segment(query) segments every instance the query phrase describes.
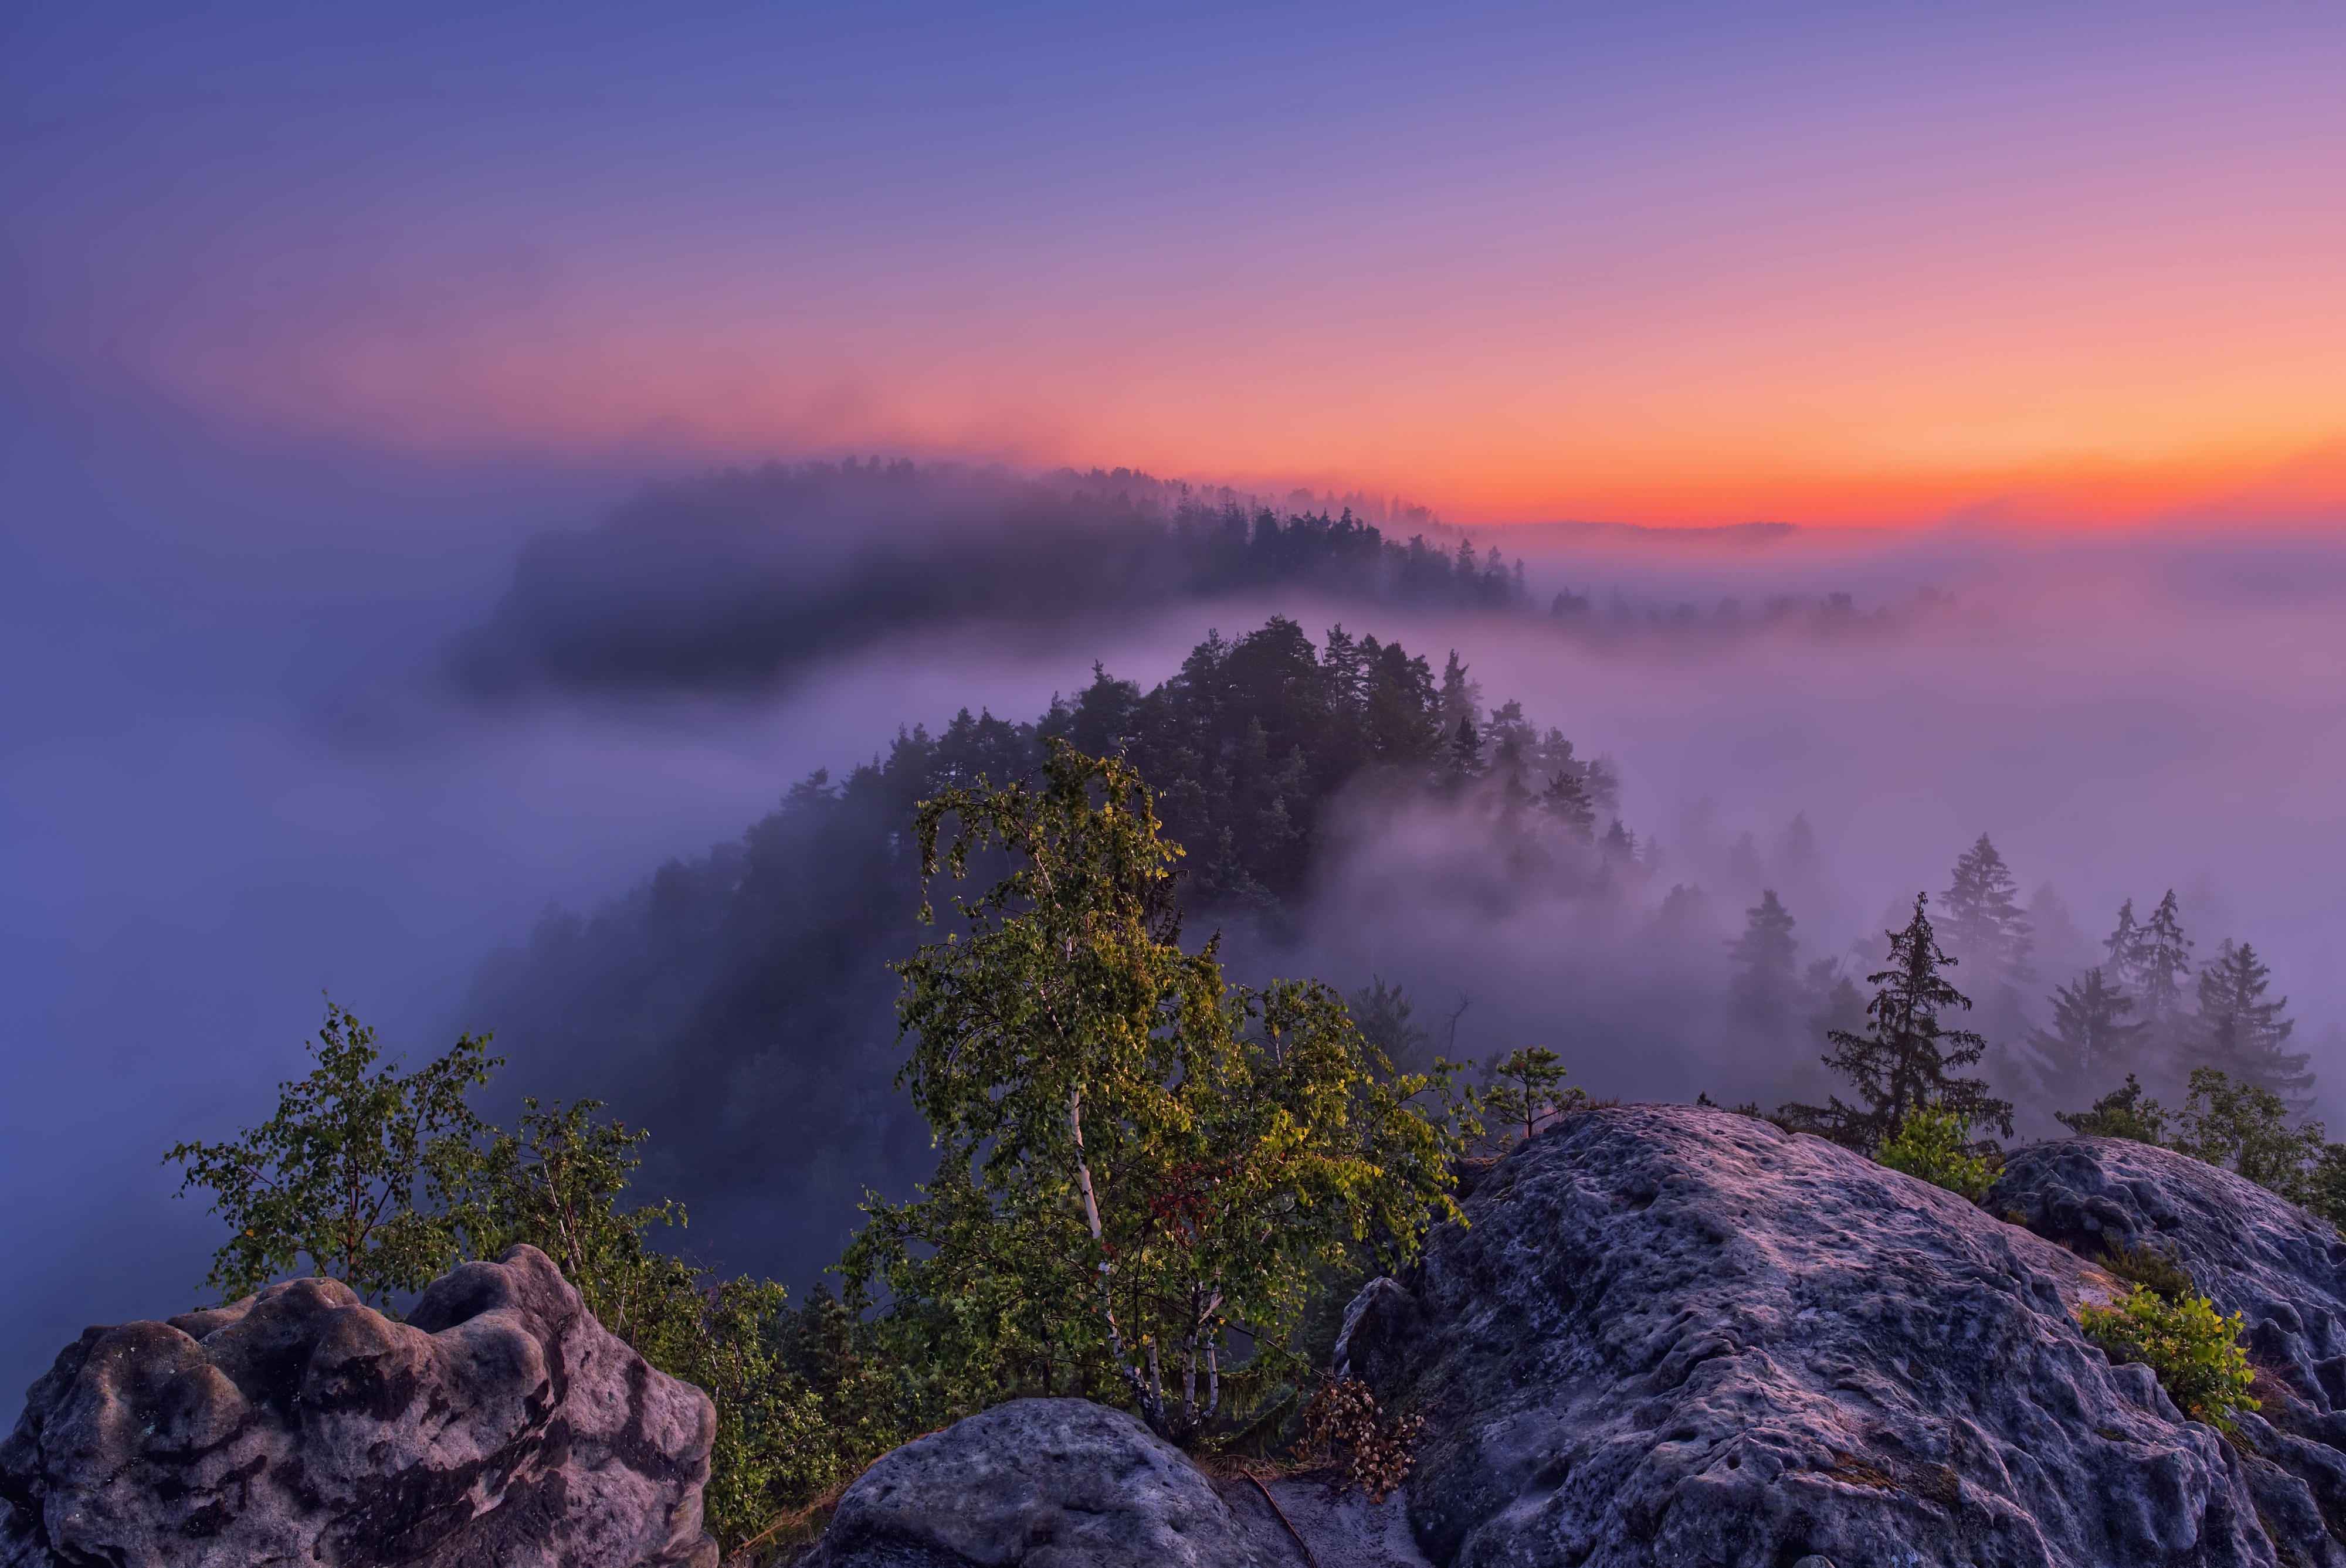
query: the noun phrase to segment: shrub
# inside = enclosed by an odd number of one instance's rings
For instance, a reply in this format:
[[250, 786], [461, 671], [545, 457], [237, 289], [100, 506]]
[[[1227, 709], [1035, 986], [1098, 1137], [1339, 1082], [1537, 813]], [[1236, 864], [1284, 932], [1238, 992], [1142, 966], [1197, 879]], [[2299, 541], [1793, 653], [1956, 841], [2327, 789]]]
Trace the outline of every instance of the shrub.
[[1414, 1464], [1414, 1447], [1423, 1433], [1423, 1418], [1414, 1413], [1386, 1420], [1368, 1386], [1358, 1379], [1337, 1379], [1324, 1385], [1304, 1411], [1306, 1450], [1325, 1452], [1339, 1467], [1338, 1494], [1356, 1484], [1378, 1504], [1405, 1481]]
[[1880, 1164], [1955, 1193], [1974, 1203], [1982, 1201], [1994, 1179], [1994, 1165], [1987, 1157], [1969, 1152], [1966, 1121], [1960, 1115], [1928, 1104], [1910, 1113], [1892, 1137], [1882, 1144], [1876, 1156]]
[[2164, 1144], [2169, 1116], [2157, 1100], [2147, 1098], [2135, 1075], [2129, 1073], [2123, 1087], [2097, 1098], [2086, 1112], [2055, 1113], [2055, 1119], [2076, 1135], [2122, 1137], [2155, 1145]]
[[2247, 1393], [2255, 1375], [2237, 1339], [2242, 1327], [2241, 1315], [2221, 1316], [2205, 1296], [2186, 1295], [2171, 1302], [2153, 1288], [2137, 1288], [2115, 1307], [2081, 1306], [2077, 1311], [2082, 1328], [2116, 1360], [2149, 1365], [2170, 1397], [2188, 1416], [2230, 1432], [2236, 1412], [2258, 1410], [2261, 1404]]
[[2173, 1303], [2198, 1294], [2192, 1276], [2172, 1256], [2147, 1246], [2133, 1247], [2118, 1244], [2112, 1246], [2101, 1265], [2111, 1275], [2148, 1290]]

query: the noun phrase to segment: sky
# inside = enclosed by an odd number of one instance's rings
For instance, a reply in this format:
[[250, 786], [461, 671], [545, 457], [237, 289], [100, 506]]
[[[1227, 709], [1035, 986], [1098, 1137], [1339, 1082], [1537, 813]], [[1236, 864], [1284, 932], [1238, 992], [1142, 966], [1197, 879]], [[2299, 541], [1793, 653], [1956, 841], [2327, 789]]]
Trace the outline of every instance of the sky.
[[8, 357], [59, 392], [150, 397], [243, 436], [296, 433], [447, 459], [642, 451], [679, 458], [888, 450], [1386, 489], [1465, 521], [1910, 523], [1974, 514], [2038, 527], [2207, 515], [2332, 521], [2346, 493], [2346, 95], [2336, 91], [2346, 14], [2309, 5], [1901, 7], [1804, 5], [1464, 7], [716, 6], [656, 15], [624, 7], [15, 6], [0, 23], [0, 174]]
[[[260, 1119], [332, 990], [410, 1051], [445, 1044], [475, 966], [551, 905], [585, 910], [748, 825], [810, 768], [843, 766], [964, 704], [1031, 716], [1092, 662], [1153, 682], [1200, 636], [1281, 606], [1220, 606], [1013, 648], [930, 637], [874, 648], [769, 706], [474, 712], [430, 685], [449, 639], [489, 614], [530, 535], [593, 524], [642, 484], [730, 463], [873, 453], [1397, 494], [1461, 524], [1790, 522], [1831, 535], [1749, 556], [1657, 548], [1596, 558], [1526, 530], [1535, 584], [1702, 601], [1851, 587], [1870, 606], [1938, 585], [1977, 616], [1873, 657], [1789, 642], [1707, 659], [1596, 657], [1535, 634], [1405, 626], [1415, 646], [1456, 640], [1492, 687], [1620, 760], [1633, 817], [1702, 877], [1734, 835], [1813, 812], [1847, 881], [1815, 940], [1845, 942], [1984, 829], [2098, 932], [2114, 900], [2173, 886], [2271, 954], [2312, 1035], [2346, 1012], [2338, 714], [2346, 701], [2346, 11], [2295, 5], [1393, 7], [340, 6], [0, 7], [0, 1391], [30, 1379], [80, 1327], [189, 1306], [213, 1237], [198, 1204], [172, 1204], [164, 1148]], [[1453, 933], [1458, 975], [1539, 965], [1539, 953]], [[1335, 932], [1331, 963], [1392, 964], [1385, 935]], [[1412, 852], [1399, 838], [1356, 869], [1368, 886]]]

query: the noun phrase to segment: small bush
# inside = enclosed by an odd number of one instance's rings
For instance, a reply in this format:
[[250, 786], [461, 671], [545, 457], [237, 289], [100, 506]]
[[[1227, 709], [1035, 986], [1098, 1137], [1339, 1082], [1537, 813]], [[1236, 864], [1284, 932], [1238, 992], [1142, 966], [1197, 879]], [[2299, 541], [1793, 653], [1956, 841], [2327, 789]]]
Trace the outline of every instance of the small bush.
[[2087, 1111], [2080, 1113], [2055, 1113], [2055, 1119], [2076, 1135], [2121, 1137], [2154, 1145], [2165, 1144], [2169, 1116], [2157, 1100], [2147, 1098], [2135, 1075], [2128, 1074], [2123, 1087], [2099, 1097]]
[[2247, 1393], [2255, 1375], [2238, 1339], [2243, 1323], [2240, 1315], [2221, 1316], [2205, 1296], [2188, 1295], [2171, 1301], [2147, 1288], [2136, 1289], [2115, 1307], [2081, 1306], [2078, 1310], [2081, 1327], [2116, 1360], [2148, 1364], [2175, 1403], [2188, 1416], [2231, 1432], [2236, 1412], [2258, 1410], [2261, 1404]]
[[1988, 1158], [1969, 1152], [1967, 1122], [1956, 1114], [1925, 1105], [1910, 1113], [1892, 1137], [1882, 1144], [1876, 1156], [1880, 1164], [1955, 1193], [1976, 1204], [1983, 1200], [1994, 1179], [1994, 1165]]
[[1386, 1420], [1368, 1386], [1356, 1379], [1337, 1379], [1323, 1387], [1304, 1411], [1306, 1448], [1325, 1452], [1340, 1468], [1339, 1493], [1356, 1484], [1379, 1504], [1406, 1480], [1414, 1464], [1414, 1446], [1423, 1433], [1423, 1419], [1415, 1413]]
[[2101, 1263], [2106, 1273], [2148, 1290], [2172, 1303], [2198, 1295], [2195, 1279], [2172, 1256], [2147, 1246], [2135, 1247], [2115, 1244]]

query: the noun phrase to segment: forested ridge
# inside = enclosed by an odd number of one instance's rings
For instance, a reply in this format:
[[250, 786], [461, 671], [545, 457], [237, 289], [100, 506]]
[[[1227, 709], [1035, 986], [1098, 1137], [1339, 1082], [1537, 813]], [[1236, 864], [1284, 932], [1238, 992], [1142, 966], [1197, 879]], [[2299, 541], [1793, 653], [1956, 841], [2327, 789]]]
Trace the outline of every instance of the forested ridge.
[[[1642, 875], [1633, 835], [1615, 819], [1617, 784], [1609, 761], [1581, 757], [1560, 731], [1536, 728], [1513, 701], [1486, 715], [1466, 667], [1452, 654], [1440, 670], [1396, 643], [1332, 628], [1317, 647], [1293, 622], [1276, 617], [1251, 633], [1199, 643], [1173, 677], [1148, 691], [1098, 669], [1089, 686], [1028, 722], [963, 711], [942, 729], [905, 728], [883, 755], [837, 778], [818, 771], [740, 840], [661, 868], [640, 888], [590, 916], [551, 915], [522, 947], [485, 964], [467, 1004], [468, 1016], [495, 1021], [499, 1044], [541, 1093], [598, 1095], [656, 1131], [647, 1184], [722, 1218], [729, 1198], [760, 1202], [754, 1224], [762, 1268], [797, 1274], [834, 1257], [867, 1186], [901, 1192], [929, 1175], [928, 1133], [891, 1086], [901, 1058], [892, 1019], [897, 980], [886, 966], [919, 944], [917, 859], [906, 831], [919, 802], [955, 787], [1028, 778], [1051, 738], [1132, 761], [1152, 786], [1170, 840], [1185, 848], [1174, 884], [1187, 918], [1203, 931], [1230, 921], [1273, 947], [1325, 851], [1338, 799], [1430, 800], [1484, 812], [1515, 860], [1563, 882], [1593, 889]], [[1402, 1000], [1386, 1002], [1385, 1043], [1405, 1057], [1425, 1054]]]
[[1949, 603], [1925, 591], [1906, 610], [1861, 609], [1851, 594], [1773, 595], [1759, 605], [1639, 602], [1588, 585], [1535, 595], [1521, 559], [1506, 560], [1489, 537], [1447, 527], [1422, 508], [1378, 507], [1391, 531], [1338, 498], [1295, 494], [1280, 504], [1225, 489], [1202, 490], [1122, 469], [1034, 476], [874, 459], [777, 464], [649, 486], [595, 527], [542, 533], [520, 550], [510, 583], [485, 622], [455, 640], [447, 671], [460, 689], [491, 701], [543, 692], [640, 697], [666, 691], [749, 693], [785, 683], [816, 664], [903, 636], [980, 625], [1008, 636], [1188, 603], [1296, 595], [1335, 606], [1526, 618], [1582, 640], [1723, 639], [1795, 626], [1832, 636], [1888, 629]]

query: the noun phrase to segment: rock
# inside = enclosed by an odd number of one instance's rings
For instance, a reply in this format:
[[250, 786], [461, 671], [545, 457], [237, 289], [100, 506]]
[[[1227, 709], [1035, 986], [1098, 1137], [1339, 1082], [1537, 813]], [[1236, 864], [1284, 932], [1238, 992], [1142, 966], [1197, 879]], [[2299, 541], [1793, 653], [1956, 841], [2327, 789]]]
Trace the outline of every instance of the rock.
[[1260, 1551], [1209, 1480], [1178, 1451], [1129, 1414], [1078, 1399], [1024, 1399], [996, 1407], [887, 1453], [844, 1492], [821, 1543], [801, 1568], [1274, 1568], [1286, 1558]]
[[1988, 1207], [2094, 1258], [2115, 1246], [2152, 1247], [2174, 1257], [2222, 1312], [2240, 1314], [2263, 1410], [2239, 1420], [2241, 1439], [2258, 1457], [2288, 1472], [2289, 1481], [2251, 1467], [2268, 1518], [2315, 1519], [2331, 1538], [2346, 1542], [2346, 1244], [2334, 1227], [2234, 1174], [2171, 1151], [2120, 1138], [2087, 1137], [2033, 1145], [2012, 1154], [1986, 1200]]
[[0, 1451], [0, 1568], [54, 1568], [100, 1562], [138, 1568], [282, 1562], [426, 1568], [716, 1568], [716, 1549], [699, 1527], [715, 1418], [707, 1397], [656, 1370], [601, 1328], [543, 1253], [518, 1246], [498, 1262], [464, 1264], [433, 1284], [402, 1324], [367, 1308], [336, 1280], [294, 1279], [219, 1309], [87, 1331], [31, 1389], [24, 1415]]
[[[1440, 1228], [1409, 1278], [1364, 1295], [1347, 1326], [1347, 1349], [1390, 1408], [1418, 1410], [1430, 1424], [1409, 1489], [1410, 1519], [1427, 1558], [1444, 1566], [1698, 1563], [1771, 1568], [1815, 1557], [1847, 1565], [2346, 1563], [2306, 1481], [2179, 1417], [2143, 1368], [2115, 1368], [2075, 1324], [2076, 1304], [2110, 1299], [2117, 1282], [2070, 1251], [1949, 1195], [1821, 1141], [1731, 1113], [1682, 1106], [1629, 1106], [1576, 1113], [1505, 1156], [1464, 1206], [1470, 1225]], [[2190, 1216], [2197, 1173], [2160, 1165], [2129, 1213]], [[2221, 1205], [2293, 1236], [2249, 1196], [2217, 1183], [2208, 1223], [2225, 1225]], [[2321, 1349], [2310, 1285], [2290, 1301], [2319, 1383]]]

